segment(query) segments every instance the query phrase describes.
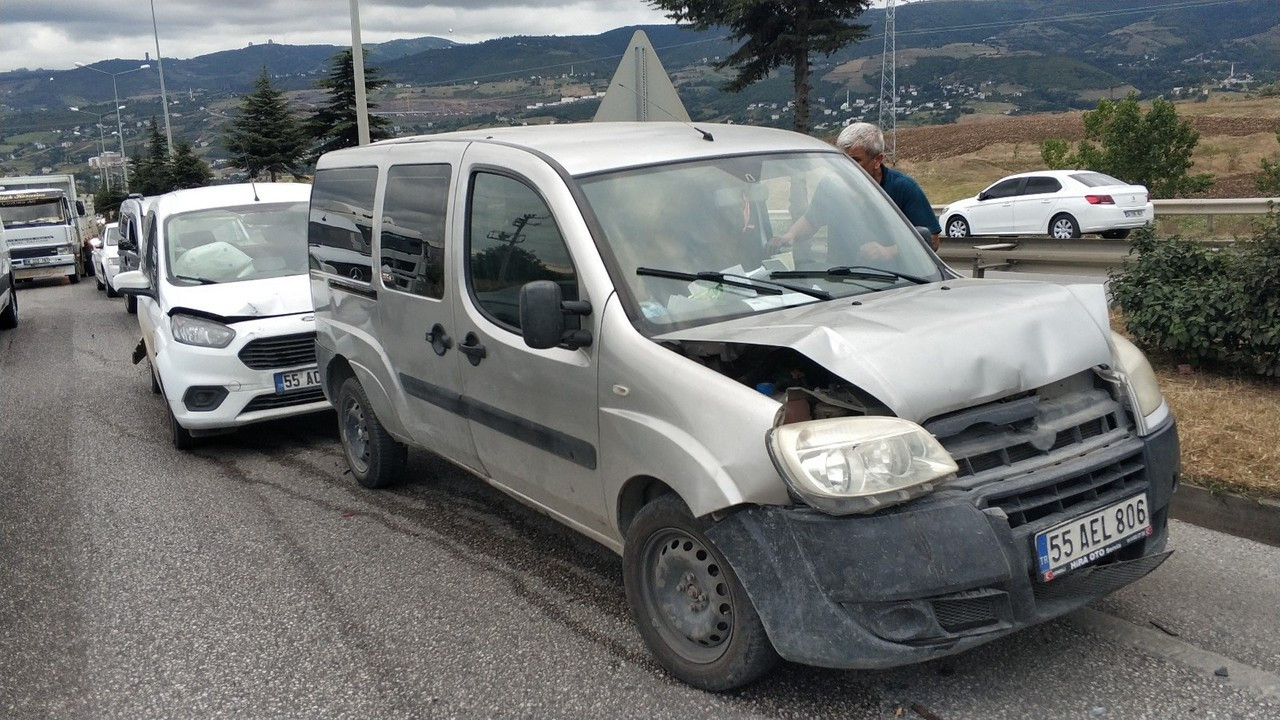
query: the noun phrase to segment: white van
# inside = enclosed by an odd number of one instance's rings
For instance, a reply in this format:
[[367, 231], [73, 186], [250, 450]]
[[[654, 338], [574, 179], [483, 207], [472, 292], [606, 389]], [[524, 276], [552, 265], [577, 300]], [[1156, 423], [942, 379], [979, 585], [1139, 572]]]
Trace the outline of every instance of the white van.
[[[436, 453], [622, 555], [625, 593], [643, 640], [674, 676], [704, 689], [723, 690], [751, 682], [781, 658], [829, 668], [881, 668], [947, 656], [1078, 608], [1146, 575], [1166, 558], [1168, 508], [1179, 473], [1178, 433], [1150, 366], [1137, 348], [1112, 333], [1101, 288], [962, 278], [943, 264], [871, 178], [836, 148], [801, 134], [756, 127], [651, 122], [492, 129], [391, 140], [325, 154], [316, 167], [308, 230], [318, 369], [338, 415], [341, 441], [355, 480], [373, 488], [398, 480], [410, 445]], [[790, 247], [781, 242], [801, 220], [820, 231]]]
[[[119, 272], [125, 272], [140, 269], [142, 256], [145, 251], [144, 240], [144, 224], [146, 216], [155, 198], [148, 198], [134, 192], [122, 201], [119, 209], [118, 226], [120, 237], [118, 246]], [[136, 297], [132, 295], [125, 295], [125, 310], [131, 314], [136, 313]]]

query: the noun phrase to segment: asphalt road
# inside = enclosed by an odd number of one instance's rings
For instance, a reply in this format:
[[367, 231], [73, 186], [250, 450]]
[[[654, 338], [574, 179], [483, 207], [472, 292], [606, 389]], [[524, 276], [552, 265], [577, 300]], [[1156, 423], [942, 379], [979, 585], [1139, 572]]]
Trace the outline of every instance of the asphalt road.
[[669, 679], [650, 659], [628, 617], [618, 557], [423, 453], [410, 453], [411, 482], [390, 492], [363, 491], [346, 474], [331, 415], [257, 427], [183, 453], [171, 449], [160, 398], [151, 394], [145, 365], [130, 365], [137, 321], [87, 282], [22, 287], [19, 328], [0, 332], [0, 718], [290, 717], [733, 718], [1280, 718], [1280, 550], [1175, 522], [1171, 543], [1176, 552], [1155, 574], [1087, 610], [943, 661], [889, 671], [847, 672], [788, 666], [740, 692], [713, 696]]

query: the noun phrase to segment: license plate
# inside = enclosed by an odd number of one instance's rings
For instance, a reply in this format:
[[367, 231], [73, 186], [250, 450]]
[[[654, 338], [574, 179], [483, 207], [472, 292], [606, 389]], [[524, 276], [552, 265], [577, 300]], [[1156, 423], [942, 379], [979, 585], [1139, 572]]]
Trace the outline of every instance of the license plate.
[[1131, 218], [1136, 217], [1142, 217], [1145, 211], [1139, 210], [1124, 210], [1125, 217]]
[[273, 376], [277, 395], [319, 386], [323, 383], [318, 368], [310, 368], [300, 370], [277, 373]]
[[1034, 540], [1041, 581], [1049, 581], [1062, 574], [1081, 568], [1115, 552], [1126, 545], [1150, 535], [1152, 531], [1146, 494], [1131, 497], [1085, 515], [1073, 519], [1037, 534]]

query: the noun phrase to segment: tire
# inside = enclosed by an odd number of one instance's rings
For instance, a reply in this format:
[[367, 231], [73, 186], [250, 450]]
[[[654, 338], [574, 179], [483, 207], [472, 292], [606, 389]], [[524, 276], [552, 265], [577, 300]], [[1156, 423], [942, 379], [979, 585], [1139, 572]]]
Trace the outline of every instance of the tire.
[[380, 489], [392, 486], [400, 481], [407, 458], [407, 448], [388, 433], [373, 412], [365, 392], [357, 379], [352, 376], [345, 379], [339, 388], [337, 400], [339, 431], [342, 447], [352, 474], [361, 486], [371, 489]]
[[170, 423], [171, 435], [171, 440], [174, 448], [183, 451], [192, 449], [196, 445], [196, 441], [190, 431], [180, 425], [172, 411], [169, 407], [167, 397], [165, 401]]
[[136, 296], [128, 295], [125, 298], [125, 308], [127, 313], [132, 314], [136, 314], [137, 310], [137, 303]]
[[81, 279], [81, 275], [78, 268], [70, 276], [70, 281], [72, 284], [76, 284], [80, 283]]
[[107, 298], [118, 298], [120, 295], [112, 286], [109, 280], [104, 280], [104, 285]]
[[947, 237], [959, 238], [971, 236], [971, 230], [965, 219], [961, 216], [953, 215], [947, 221], [945, 228]]
[[720, 551], [707, 539], [683, 502], [674, 495], [663, 495], [641, 509], [628, 530], [623, 555], [624, 584], [629, 605], [642, 638], [658, 662], [675, 677], [691, 685], [709, 691], [725, 691], [748, 684], [769, 671], [779, 659], [746, 592]]
[[1101, 236], [1106, 239], [1127, 239], [1131, 233], [1130, 229], [1111, 229], [1113, 230], [1102, 231]]
[[18, 304], [16, 288], [11, 286], [10, 293], [10, 303], [0, 315], [0, 329], [12, 329], [17, 327], [18, 323]]
[[99, 291], [103, 291], [107, 288], [100, 274], [95, 274], [95, 279], [96, 289]]
[[154, 394], [162, 394], [162, 388], [158, 380], [157, 374], [152, 365], [149, 373], [151, 381], [151, 392]]
[[1049, 235], [1057, 239], [1075, 239], [1081, 237], [1080, 227], [1075, 218], [1064, 212], [1053, 217], [1050, 222], [1048, 230]]

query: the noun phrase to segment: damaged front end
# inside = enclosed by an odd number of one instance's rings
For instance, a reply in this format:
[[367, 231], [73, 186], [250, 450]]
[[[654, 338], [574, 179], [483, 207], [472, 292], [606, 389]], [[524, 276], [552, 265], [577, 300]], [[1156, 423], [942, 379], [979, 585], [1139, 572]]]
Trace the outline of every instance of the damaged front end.
[[[1082, 302], [1057, 304], [1057, 335], [1033, 328], [1063, 291], [1025, 286], [993, 293], [1031, 293], [1032, 320], [1000, 303], [988, 303], [983, 322], [959, 322], [966, 305], [960, 297], [915, 329], [886, 333], [885, 313], [862, 311], [859, 323], [883, 341], [868, 349], [855, 329], [816, 317], [783, 324], [787, 344], [766, 344], [759, 329], [702, 328], [696, 337], [658, 339], [671, 349], [778, 400], [779, 405], [768, 446], [780, 475], [787, 483], [794, 505], [743, 507], [722, 517], [706, 533], [733, 565], [781, 656], [806, 664], [850, 668], [890, 667], [948, 655], [1068, 612], [1139, 579], [1166, 559], [1168, 508], [1179, 474], [1177, 429], [1138, 355], [1109, 337], [1085, 291], [1066, 291]], [[1076, 522], [1136, 508], [1147, 517], [1123, 536], [1074, 537]], [[934, 354], [933, 375], [922, 376], [919, 358], [901, 354], [906, 334], [915, 332], [915, 352]], [[1091, 543], [1068, 563], [1047, 546], [1063, 537]], [[1011, 331], [1048, 341], [1030, 349], [1009, 341]]]

